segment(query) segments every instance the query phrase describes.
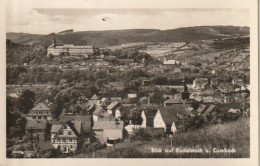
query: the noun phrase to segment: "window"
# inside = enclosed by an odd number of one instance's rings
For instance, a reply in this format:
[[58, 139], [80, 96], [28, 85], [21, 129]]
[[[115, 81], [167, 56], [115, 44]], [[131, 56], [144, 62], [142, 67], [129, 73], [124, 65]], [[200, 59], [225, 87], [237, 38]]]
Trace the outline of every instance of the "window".
[[47, 116], [44, 116], [44, 119], [47, 119]]
[[70, 148], [73, 149], [73, 147], [74, 146], [70, 145]]
[[33, 119], [36, 119], [36, 116], [33, 116]]
[[70, 139], [70, 142], [72, 142], [72, 139]]
[[69, 130], [68, 135], [71, 135], [71, 131], [70, 132]]
[[65, 124], [64, 129], [67, 129], [67, 125], [66, 126]]
[[38, 119], [42, 119], [42, 116], [39, 116]]

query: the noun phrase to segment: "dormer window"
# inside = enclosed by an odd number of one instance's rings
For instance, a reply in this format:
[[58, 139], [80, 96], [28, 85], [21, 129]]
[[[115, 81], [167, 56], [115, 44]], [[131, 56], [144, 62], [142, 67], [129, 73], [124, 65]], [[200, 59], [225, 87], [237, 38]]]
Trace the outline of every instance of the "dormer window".
[[64, 129], [67, 129], [67, 125], [66, 126], [65, 124]]

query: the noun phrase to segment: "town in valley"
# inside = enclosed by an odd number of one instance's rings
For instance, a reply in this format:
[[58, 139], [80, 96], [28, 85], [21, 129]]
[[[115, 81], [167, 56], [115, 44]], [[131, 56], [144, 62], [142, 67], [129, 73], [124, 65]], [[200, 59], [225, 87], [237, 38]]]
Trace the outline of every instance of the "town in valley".
[[[6, 103], [7, 125], [7, 150], [6, 154], [8, 158], [218, 158], [250, 158], [250, 128], [249, 124], [250, 112], [250, 45], [249, 28], [236, 26], [197, 26], [168, 30], [140, 29], [105, 31], [88, 31], [76, 32], [72, 29], [60, 32], [43, 35], [20, 33], [7, 33], [6, 46]], [[169, 149], [173, 148], [186, 149], [207, 149], [211, 151], [222, 149], [235, 149], [235, 153], [173, 153], [152, 153], [150, 148]]]

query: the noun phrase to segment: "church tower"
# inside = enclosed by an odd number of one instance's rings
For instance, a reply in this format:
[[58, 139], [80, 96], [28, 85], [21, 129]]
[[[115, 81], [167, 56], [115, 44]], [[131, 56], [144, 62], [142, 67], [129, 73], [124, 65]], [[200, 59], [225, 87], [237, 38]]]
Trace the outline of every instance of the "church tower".
[[186, 79], [184, 76], [182, 83], [183, 81], [184, 90], [182, 94], [182, 100], [189, 99], [189, 93], [188, 88], [186, 84]]
[[54, 47], [55, 49], [56, 45], [56, 39], [54, 37], [52, 41], [51, 47]]

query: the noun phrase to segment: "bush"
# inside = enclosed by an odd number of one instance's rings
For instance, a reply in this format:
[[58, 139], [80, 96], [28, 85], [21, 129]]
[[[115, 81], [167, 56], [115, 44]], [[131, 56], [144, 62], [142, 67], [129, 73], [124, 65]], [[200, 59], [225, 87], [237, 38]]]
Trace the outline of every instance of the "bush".
[[136, 130], [134, 134], [131, 138], [132, 142], [134, 140], [146, 141], [150, 141], [156, 139], [160, 139], [165, 136], [164, 129], [162, 128], [141, 128], [137, 130]]

